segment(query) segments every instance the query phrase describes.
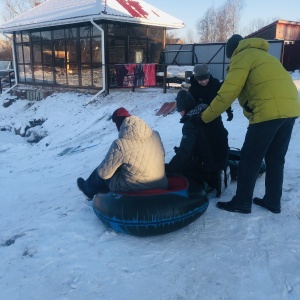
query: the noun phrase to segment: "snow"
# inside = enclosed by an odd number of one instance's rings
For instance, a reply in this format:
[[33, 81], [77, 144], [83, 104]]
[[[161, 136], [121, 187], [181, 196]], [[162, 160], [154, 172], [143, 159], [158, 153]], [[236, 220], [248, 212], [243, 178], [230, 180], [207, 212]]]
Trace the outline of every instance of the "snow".
[[0, 28], [5, 32], [10, 32], [12, 27], [13, 29], [18, 28], [24, 30], [24, 27], [29, 28], [34, 28], [66, 24], [86, 21], [87, 22], [92, 19], [97, 20], [112, 20], [122, 22], [137, 23], [170, 28], [182, 28], [186, 25], [182, 21], [170, 15], [143, 1], [113, 0], [109, 0], [105, 1], [101, 0], [47, 0], [41, 4], [14, 18], [3, 24], [0, 24]]
[[[219, 200], [211, 193], [209, 208], [200, 218], [185, 228], [165, 235], [141, 238], [117, 233], [105, 227], [93, 212], [92, 205], [77, 188], [76, 179], [81, 176], [85, 178], [102, 160], [111, 143], [117, 136], [115, 125], [108, 119], [115, 109], [122, 106], [143, 119], [154, 129], [160, 132], [166, 152], [166, 163], [173, 157], [173, 147], [179, 144], [181, 136], [180, 114], [173, 113], [165, 117], [154, 115], [164, 102], [174, 101], [178, 89], [171, 89], [165, 94], [158, 88], [133, 91], [127, 90], [114, 90], [107, 97], [99, 96], [96, 102], [84, 106], [93, 95], [68, 92], [56, 93], [41, 101], [18, 100], [8, 107], [0, 106], [0, 129], [5, 131], [0, 131], [0, 173], [1, 195], [0, 226], [1, 230], [0, 243], [1, 266], [0, 271], [0, 299], [26, 299], [62, 299], [123, 299], [159, 300], [172, 299], [248, 299], [300, 299], [300, 242], [299, 238], [300, 210], [299, 197], [300, 159], [299, 150], [300, 124], [297, 118], [286, 160], [282, 213], [277, 215], [253, 204], [251, 215], [225, 212], [215, 207], [216, 202], [230, 200], [234, 194], [237, 183], [231, 182]], [[223, 117], [224, 123], [229, 132], [230, 147], [241, 147], [247, 127], [247, 122], [236, 100], [233, 105], [234, 117], [230, 123]], [[29, 123], [34, 120], [46, 120], [43, 124], [33, 128], [30, 138], [13, 134], [15, 129], [24, 134]], [[264, 175], [256, 181], [255, 196], [262, 196], [264, 191]], [[39, 143], [28, 143], [33, 134], [42, 133], [46, 135]], [[300, 91], [300, 72], [291, 73]]]

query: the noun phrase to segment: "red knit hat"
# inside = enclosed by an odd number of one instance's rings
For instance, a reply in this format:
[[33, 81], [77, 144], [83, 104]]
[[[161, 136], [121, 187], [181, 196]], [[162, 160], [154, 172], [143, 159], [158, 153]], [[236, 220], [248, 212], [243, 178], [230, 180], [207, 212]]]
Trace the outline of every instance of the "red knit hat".
[[114, 111], [113, 115], [112, 116], [112, 121], [117, 124], [116, 125], [119, 132], [121, 125], [125, 118], [131, 116], [127, 110], [125, 108], [121, 107]]

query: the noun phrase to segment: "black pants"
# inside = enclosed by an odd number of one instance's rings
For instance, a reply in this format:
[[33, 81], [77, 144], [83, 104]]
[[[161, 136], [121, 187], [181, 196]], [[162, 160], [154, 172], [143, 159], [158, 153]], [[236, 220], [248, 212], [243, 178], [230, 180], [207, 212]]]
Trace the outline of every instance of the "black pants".
[[267, 206], [276, 209], [280, 208], [280, 201], [282, 194], [283, 177], [285, 158], [291, 137], [293, 127], [295, 122], [295, 118], [288, 118], [284, 119], [278, 119], [249, 125], [241, 152], [241, 156], [238, 168], [238, 174], [236, 196], [237, 206], [247, 209], [251, 208], [254, 188], [261, 164], [264, 158], [266, 163], [265, 190], [264, 200]]
[[109, 192], [109, 185], [110, 179], [108, 179], [106, 180], [101, 178], [98, 174], [97, 167], [91, 174], [85, 182], [85, 187], [88, 193], [94, 195], [95, 195], [98, 193], [105, 193]]

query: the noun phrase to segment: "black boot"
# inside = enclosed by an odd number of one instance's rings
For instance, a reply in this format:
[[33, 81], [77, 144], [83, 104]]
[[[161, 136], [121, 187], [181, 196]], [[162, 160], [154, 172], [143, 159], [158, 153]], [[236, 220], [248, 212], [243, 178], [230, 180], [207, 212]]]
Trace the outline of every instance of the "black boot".
[[80, 178], [77, 179], [77, 183], [78, 187], [84, 194], [89, 200], [92, 200], [94, 196], [95, 195], [93, 195], [90, 193], [88, 191], [86, 187], [86, 183], [84, 179], [80, 177]]
[[251, 213], [251, 208], [243, 208], [238, 206], [236, 202], [236, 198], [234, 196], [231, 201], [227, 202], [217, 202], [216, 206], [221, 209], [224, 210], [231, 212], [237, 212], [245, 214], [247, 214]]
[[253, 201], [253, 203], [259, 206], [263, 207], [267, 209], [273, 213], [277, 214], [281, 212], [281, 209], [279, 208], [272, 208], [267, 205], [264, 201], [264, 199], [258, 198], [254, 198]]

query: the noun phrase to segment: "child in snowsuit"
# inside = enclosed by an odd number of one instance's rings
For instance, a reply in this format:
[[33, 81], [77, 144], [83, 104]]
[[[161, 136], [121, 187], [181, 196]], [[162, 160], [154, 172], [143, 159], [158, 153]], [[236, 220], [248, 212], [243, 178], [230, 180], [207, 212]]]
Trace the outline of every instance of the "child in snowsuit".
[[[177, 111], [183, 116], [180, 121], [183, 125], [182, 130], [182, 138], [179, 148], [175, 147], [176, 154], [166, 166], [167, 173], [177, 173], [201, 182], [205, 181], [213, 188], [217, 188], [217, 178], [219, 170], [225, 170], [228, 165], [228, 132], [224, 127], [221, 118], [216, 119], [215, 121], [209, 124], [202, 124], [199, 116], [200, 112], [204, 111], [207, 105], [202, 103], [196, 105], [193, 96], [185, 90], [181, 90], [178, 94], [176, 98]], [[217, 190], [217, 196], [220, 196], [220, 190]]]
[[[205, 63], [200, 65], [195, 65], [192, 76], [190, 77], [190, 81], [191, 85], [188, 90], [192, 95], [197, 103], [204, 103], [208, 105], [210, 104], [217, 94], [222, 84], [219, 80], [213, 77], [210, 73], [209, 67]], [[233, 118], [233, 114], [231, 105], [226, 111], [228, 117], [226, 121], [231, 121]]]

